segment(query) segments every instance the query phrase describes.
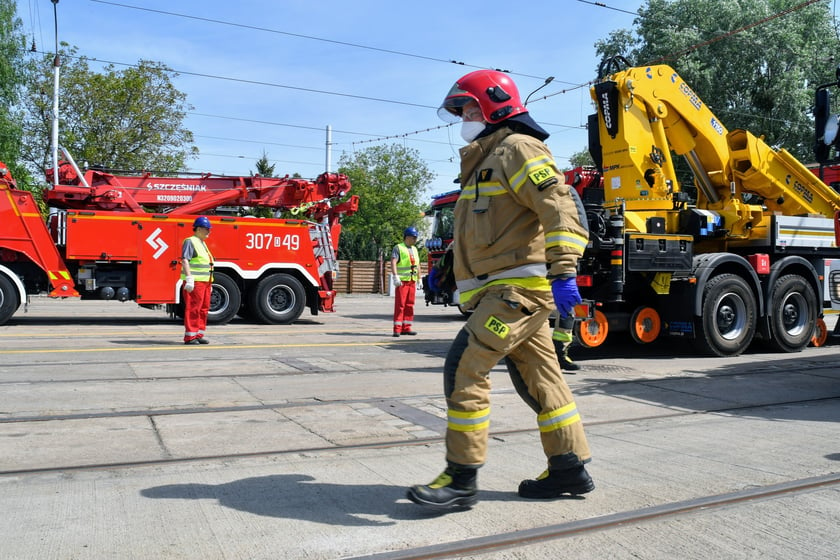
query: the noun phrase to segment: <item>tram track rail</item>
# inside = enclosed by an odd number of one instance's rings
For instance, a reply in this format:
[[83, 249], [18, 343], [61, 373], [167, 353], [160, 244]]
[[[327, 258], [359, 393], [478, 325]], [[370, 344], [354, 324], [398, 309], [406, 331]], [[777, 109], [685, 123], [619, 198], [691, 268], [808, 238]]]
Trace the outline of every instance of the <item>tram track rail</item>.
[[496, 534], [459, 541], [349, 558], [348, 560], [430, 560], [468, 557], [521, 548], [554, 540], [613, 530], [630, 525], [666, 520], [699, 512], [741, 505], [779, 497], [790, 496], [823, 489], [840, 487], [840, 472], [825, 475], [789, 480], [781, 483], [728, 493], [702, 496], [690, 499], [569, 522]]
[[[443, 363], [428, 366], [424, 365], [414, 367], [394, 366], [377, 366], [366, 362], [363, 367], [324, 368], [315, 363], [309, 363], [299, 358], [288, 359], [274, 356], [265, 356], [247, 359], [255, 363], [275, 363], [295, 368], [291, 370], [266, 371], [254, 373], [243, 372], [178, 375], [139, 376], [135, 375], [100, 377], [74, 377], [70, 375], [45, 379], [2, 379], [3, 371], [19, 370], [27, 374], [33, 367], [42, 368], [81, 367], [88, 369], [93, 366], [102, 367], [116, 365], [128, 366], [139, 365], [147, 366], [152, 364], [169, 365], [187, 364], [195, 366], [196, 360], [193, 355], [177, 359], [111, 360], [87, 360], [82, 364], [77, 360], [40, 361], [35, 363], [24, 362], [0, 364], [0, 386], [25, 383], [31, 385], [66, 383], [89, 383], [164, 380], [187, 380], [231, 378], [261, 378], [319, 374], [350, 375], [365, 372], [408, 371], [431, 371], [442, 372]], [[702, 375], [717, 378], [745, 375], [778, 374], [784, 372], [777, 367], [758, 364], [738, 371], [705, 371]], [[586, 385], [588, 376], [614, 370], [633, 371], [632, 367], [609, 365], [601, 365], [597, 362], [586, 362], [586, 370], [579, 376], [567, 374], [567, 381], [571, 384], [579, 381]], [[819, 375], [819, 370], [826, 370], [830, 373], [836, 370], [834, 362], [816, 362], [800, 365], [798, 372]], [[641, 383], [660, 381], [664, 378], [638, 378], [609, 380], [609, 384]], [[213, 363], [241, 363], [243, 359], [235, 355], [211, 357]], [[444, 359], [447, 349], [426, 352], [428, 359]], [[497, 365], [492, 371], [505, 374], [504, 365]], [[420, 342], [406, 342], [415, 345]], [[379, 346], [378, 342], [370, 346]], [[225, 349], [238, 348], [234, 346]]]
[[[352, 444], [339, 444], [246, 452], [200, 455], [181, 457], [168, 457], [145, 460], [95, 463], [87, 464], [0, 470], [0, 478], [51, 473], [131, 469], [135, 468], [209, 461], [217, 461], [341, 451], [352, 451], [376, 449], [387, 449], [440, 444], [444, 443], [444, 435], [436, 437], [428, 437], [380, 441]], [[155, 411], [127, 411], [119, 413], [83, 413], [75, 415], [45, 416], [0, 420], [0, 424], [21, 424], [37, 422], [133, 416], [153, 417], [178, 414], [198, 414], [280, 409], [321, 404], [325, 405], [369, 403], [374, 404], [389, 400], [413, 400], [420, 396], [413, 396], [394, 399], [357, 399], [288, 403], [272, 403], [234, 407], [206, 407], [191, 409], [163, 409]], [[775, 406], [788, 406], [803, 405], [836, 400], [840, 400], [840, 396], [759, 403], [699, 410], [670, 410], [666, 413], [588, 422], [587, 427], [609, 426], [694, 416], [735, 413]], [[490, 438], [498, 439], [514, 435], [532, 433], [534, 428], [530, 428], [491, 431]]]
[[428, 481], [444, 459], [446, 413], [440, 378], [449, 343], [463, 322], [432, 308], [421, 314], [420, 337], [390, 338], [390, 299], [360, 298], [322, 321], [274, 327], [236, 322], [210, 329], [211, 345], [199, 348], [180, 344], [180, 325], [146, 321], [142, 311], [123, 321], [80, 320], [77, 309], [94, 303], [75, 302], [54, 319], [30, 319], [0, 330], [0, 486], [4, 490], [5, 557], [80, 557], [288, 558], [400, 560], [460, 558], [506, 560], [556, 556], [676, 558], [695, 557], [833, 558], [840, 517], [840, 454], [833, 436], [840, 414], [836, 346], [788, 354], [768, 353], [757, 347], [736, 358], [701, 358], [682, 340], [640, 347], [619, 341], [594, 351], [576, 351], [583, 370], [566, 378], [578, 402], [593, 451], [592, 474], [599, 489], [583, 499], [534, 502], [516, 497], [516, 482], [535, 475], [543, 461], [532, 415], [510, 386], [503, 363], [493, 369], [491, 457], [482, 473], [478, 507], [442, 516], [404, 499], [407, 484]]

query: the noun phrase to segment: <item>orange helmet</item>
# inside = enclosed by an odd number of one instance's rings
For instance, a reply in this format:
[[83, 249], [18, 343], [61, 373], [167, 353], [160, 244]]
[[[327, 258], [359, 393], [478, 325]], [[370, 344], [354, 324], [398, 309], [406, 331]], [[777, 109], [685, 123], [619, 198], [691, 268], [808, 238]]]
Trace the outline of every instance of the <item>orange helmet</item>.
[[527, 113], [527, 109], [522, 104], [517, 87], [507, 74], [494, 70], [479, 70], [470, 73], [457, 80], [447, 95], [438, 111], [438, 115], [447, 122], [455, 122], [460, 119], [463, 106], [471, 100], [475, 101], [479, 104], [485, 121], [494, 124], [518, 114]]

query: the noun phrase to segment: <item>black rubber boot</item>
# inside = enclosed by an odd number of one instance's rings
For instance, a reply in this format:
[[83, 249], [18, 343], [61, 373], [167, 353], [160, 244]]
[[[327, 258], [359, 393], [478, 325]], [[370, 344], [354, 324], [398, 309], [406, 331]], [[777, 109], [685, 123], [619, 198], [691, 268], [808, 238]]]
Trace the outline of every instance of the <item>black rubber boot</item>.
[[568, 354], [568, 348], [562, 343], [555, 340], [554, 342], [555, 350], [561, 369], [565, 372], [572, 372], [580, 370], [580, 366], [571, 360]]
[[456, 507], [469, 507], [477, 503], [477, 468], [449, 464], [445, 470], [434, 481], [427, 485], [420, 485], [412, 486], [407, 492], [407, 498], [417, 504], [435, 508], [444, 509]]
[[564, 494], [575, 495], [585, 494], [594, 490], [595, 485], [583, 464], [562, 470], [556, 470], [551, 467], [542, 473], [534, 480], [525, 480], [520, 483], [518, 493], [522, 498], [541, 499], [550, 499], [559, 497]]
[[557, 356], [562, 370], [566, 372], [575, 372], [580, 370], [580, 365], [572, 361], [569, 357], [567, 352], [564, 353]]

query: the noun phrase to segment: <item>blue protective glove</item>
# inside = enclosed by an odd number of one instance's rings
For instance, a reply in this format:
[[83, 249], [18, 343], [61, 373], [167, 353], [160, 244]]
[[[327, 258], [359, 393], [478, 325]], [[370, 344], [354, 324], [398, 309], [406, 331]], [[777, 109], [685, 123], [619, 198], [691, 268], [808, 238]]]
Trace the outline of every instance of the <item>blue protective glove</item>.
[[551, 285], [554, 302], [561, 317], [566, 317], [573, 316], [574, 312], [574, 307], [582, 302], [578, 289], [575, 276], [567, 278], [560, 278], [553, 281]]
[[431, 291], [436, 294], [440, 292], [438, 275], [439, 275], [438, 269], [436, 267], [432, 267], [429, 272], [427, 279], [428, 286]]

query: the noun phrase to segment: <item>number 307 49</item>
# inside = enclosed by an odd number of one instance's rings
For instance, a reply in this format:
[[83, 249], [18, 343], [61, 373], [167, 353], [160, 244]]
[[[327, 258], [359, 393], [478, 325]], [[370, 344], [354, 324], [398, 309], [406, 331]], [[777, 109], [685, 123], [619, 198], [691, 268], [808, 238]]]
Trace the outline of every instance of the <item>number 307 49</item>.
[[283, 248], [292, 251], [298, 251], [300, 247], [300, 239], [299, 235], [293, 235], [289, 234], [283, 235], [275, 235], [268, 233], [246, 233], [246, 249], [253, 250], [268, 250], [272, 248]]

